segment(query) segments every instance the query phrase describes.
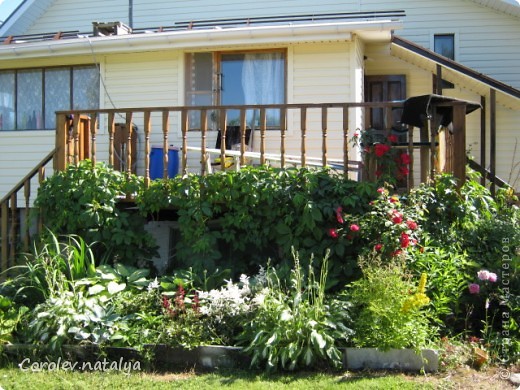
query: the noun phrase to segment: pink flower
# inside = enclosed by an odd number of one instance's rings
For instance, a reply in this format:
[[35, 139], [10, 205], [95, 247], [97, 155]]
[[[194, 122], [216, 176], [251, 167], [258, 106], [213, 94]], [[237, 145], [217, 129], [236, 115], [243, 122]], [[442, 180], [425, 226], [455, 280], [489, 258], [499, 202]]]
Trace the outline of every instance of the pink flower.
[[392, 220], [395, 224], [399, 224], [402, 223], [403, 219], [402, 214], [396, 211], [393, 212]]
[[357, 225], [355, 224], [351, 224], [353, 225], [350, 225], [350, 231], [355, 232], [359, 231], [360, 229], [361, 228]]
[[342, 207], [340, 206], [338, 206], [335, 211], [336, 215], [337, 222], [341, 224], [345, 223], [344, 222], [342, 215]]
[[409, 229], [412, 230], [416, 230], [418, 226], [416, 222], [411, 220], [407, 220], [406, 223]]
[[397, 250], [391, 253], [392, 258], [393, 257], [396, 257], [402, 254], [402, 250]]
[[389, 135], [387, 139], [388, 139], [388, 141], [392, 143], [396, 143], [398, 142], [398, 138], [397, 135], [393, 134], [392, 134], [390, 135]]
[[377, 189], [377, 191], [379, 194], [383, 194], [385, 191], [386, 190], [382, 187], [381, 187]]
[[471, 283], [473, 284], [469, 284], [469, 290], [470, 294], [478, 294], [480, 291], [480, 286], [477, 284], [475, 283]]
[[491, 271], [488, 276], [488, 281], [493, 283], [497, 281], [497, 275], [495, 273], [491, 273]]
[[334, 228], [330, 228], [328, 231], [328, 235], [333, 238], [338, 238], [338, 233], [336, 229]]
[[374, 250], [377, 252], [380, 252], [382, 249], [383, 245], [380, 243], [379, 243], [374, 246]]
[[400, 244], [402, 248], [407, 248], [410, 244], [410, 240], [409, 235], [403, 232], [401, 235], [400, 240]]
[[489, 279], [489, 271], [485, 270], [482, 270], [477, 273], [477, 275], [479, 280], [485, 281]]

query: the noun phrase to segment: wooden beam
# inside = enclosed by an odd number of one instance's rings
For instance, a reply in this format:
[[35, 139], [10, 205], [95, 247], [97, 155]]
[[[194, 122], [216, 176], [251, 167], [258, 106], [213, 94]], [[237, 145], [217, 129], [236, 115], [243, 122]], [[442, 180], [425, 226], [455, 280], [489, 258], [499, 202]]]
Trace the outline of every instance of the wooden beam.
[[349, 108], [346, 104], [343, 108], [343, 169], [344, 177], [348, 179], [348, 173], [349, 153], [348, 149], [349, 147]]
[[307, 108], [303, 106], [300, 110], [300, 119], [301, 141], [301, 166], [305, 168], [306, 162], [306, 141], [307, 119]]
[[7, 201], [6, 201], [1, 204], [1, 214], [0, 212], [1, 220], [0, 230], [1, 246], [1, 262], [0, 271], [5, 271], [8, 267], [8, 263], [9, 249], [8, 245], [9, 241], [8, 239], [9, 217], [9, 205]]
[[65, 114], [57, 114], [56, 117], [57, 128], [56, 129], [56, 151], [53, 162], [53, 166], [55, 171], [64, 171], [66, 167], [67, 156], [68, 152], [68, 122]]
[[457, 185], [459, 188], [464, 184], [466, 177], [466, 104], [458, 104], [453, 106], [453, 148], [454, 146], [453, 155], [453, 174], [457, 181]]
[[151, 111], [144, 111], [144, 127], [145, 143], [144, 147], [145, 155], [145, 174], [144, 179], [145, 187], [148, 188], [150, 184], [150, 157], [151, 147], [150, 143], [151, 123]]
[[[169, 110], [163, 110], [162, 115], [162, 121], [163, 143], [163, 178], [168, 178], [168, 170], [169, 150], [168, 140], [169, 126]], [[206, 112], [204, 109], [204, 115]]]
[[327, 107], [323, 106], [321, 110], [321, 116], [322, 138], [322, 165], [325, 166], [327, 165], [327, 139], [328, 133], [327, 135], [328, 119], [328, 112]]

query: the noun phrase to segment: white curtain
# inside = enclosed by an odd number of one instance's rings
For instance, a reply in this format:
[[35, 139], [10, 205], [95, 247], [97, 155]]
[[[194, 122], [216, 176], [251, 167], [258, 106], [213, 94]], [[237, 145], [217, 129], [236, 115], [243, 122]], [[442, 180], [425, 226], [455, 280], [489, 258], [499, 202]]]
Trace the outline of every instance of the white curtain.
[[[284, 102], [284, 58], [282, 52], [272, 52], [268, 53], [246, 53], [244, 59], [244, 64], [242, 74], [242, 87], [244, 92], [245, 104], [278, 104]], [[267, 110], [267, 124], [271, 126], [279, 125], [279, 110]], [[253, 112], [248, 112], [247, 119], [250, 124], [253, 119]], [[258, 113], [255, 118], [256, 123], [259, 119]]]

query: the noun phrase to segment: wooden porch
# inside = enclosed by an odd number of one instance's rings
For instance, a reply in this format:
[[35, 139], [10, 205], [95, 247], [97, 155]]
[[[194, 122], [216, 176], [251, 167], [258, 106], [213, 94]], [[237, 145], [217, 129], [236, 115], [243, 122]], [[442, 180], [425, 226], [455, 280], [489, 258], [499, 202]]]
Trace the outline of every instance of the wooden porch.
[[[45, 169], [56, 171], [64, 170], [68, 164], [75, 164], [84, 159], [91, 159], [94, 163], [104, 161], [118, 170], [143, 176], [147, 187], [154, 178], [151, 172], [151, 161], [152, 144], [157, 144], [162, 152], [162, 177], [168, 178], [171, 144], [178, 146], [179, 162], [179, 174], [194, 173], [204, 175], [210, 173], [216, 160], [220, 162], [216, 168], [222, 170], [232, 169], [249, 164], [269, 164], [281, 167], [296, 166], [328, 166], [355, 180], [360, 180], [372, 177], [362, 163], [360, 150], [351, 143], [355, 130], [370, 128], [377, 117], [384, 128], [376, 129], [384, 135], [390, 135], [398, 126], [405, 136], [405, 141], [396, 143], [395, 147], [403, 149], [410, 157], [406, 181], [407, 190], [420, 182], [428, 181], [440, 171], [453, 173], [461, 185], [465, 180], [466, 154], [466, 115], [469, 102], [455, 100], [432, 102], [425, 115], [418, 114], [423, 120], [421, 128], [399, 123], [405, 102], [296, 104], [236, 106], [174, 107], [159, 107], [116, 109], [78, 110], [57, 113], [56, 148], [0, 201], [0, 238], [1, 252], [0, 271], [16, 264], [17, 254], [28, 251], [32, 236], [40, 230], [44, 222], [31, 220], [30, 212], [36, 193], [34, 189], [45, 177]], [[233, 148], [225, 146], [230, 126], [227, 118], [232, 110], [241, 119], [233, 126], [238, 129], [239, 141]], [[440, 120], [437, 113], [447, 109], [451, 112], [451, 131], [438, 132]], [[274, 112], [279, 119], [275, 126], [269, 125], [268, 115]], [[219, 132], [220, 147], [212, 141]], [[136, 141], [136, 129], [140, 129], [141, 141]], [[251, 113], [258, 119], [251, 122]]]

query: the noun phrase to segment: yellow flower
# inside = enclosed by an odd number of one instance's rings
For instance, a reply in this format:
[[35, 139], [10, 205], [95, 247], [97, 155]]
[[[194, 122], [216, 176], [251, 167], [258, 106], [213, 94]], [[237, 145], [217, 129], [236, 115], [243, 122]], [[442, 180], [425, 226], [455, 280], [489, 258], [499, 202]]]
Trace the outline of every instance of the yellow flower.
[[418, 292], [424, 294], [425, 292], [427, 277], [426, 273], [422, 273], [420, 279], [418, 287]]
[[427, 305], [430, 301], [430, 300], [425, 293], [425, 290], [427, 277], [426, 273], [422, 273], [419, 283], [417, 293], [406, 299], [402, 306], [401, 311], [405, 313], [413, 309], [419, 308]]

